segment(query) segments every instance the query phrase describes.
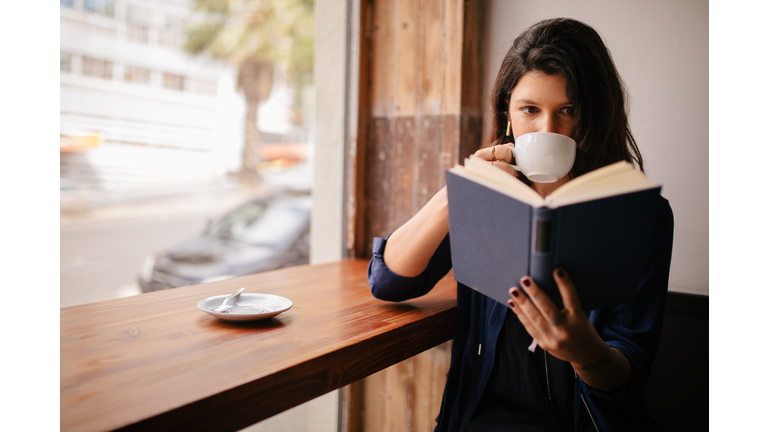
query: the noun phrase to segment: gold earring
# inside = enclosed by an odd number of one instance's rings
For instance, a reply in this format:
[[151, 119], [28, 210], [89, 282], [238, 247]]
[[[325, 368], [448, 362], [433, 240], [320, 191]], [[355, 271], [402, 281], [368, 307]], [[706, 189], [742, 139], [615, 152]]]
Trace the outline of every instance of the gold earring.
[[511, 134], [511, 122], [509, 121], [508, 120], [506, 132], [506, 136], [510, 136]]

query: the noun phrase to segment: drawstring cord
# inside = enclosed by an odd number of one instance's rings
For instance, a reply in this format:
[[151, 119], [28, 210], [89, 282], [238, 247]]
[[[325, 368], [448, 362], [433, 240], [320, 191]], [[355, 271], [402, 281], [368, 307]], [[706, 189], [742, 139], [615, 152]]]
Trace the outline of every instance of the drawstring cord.
[[547, 352], [545, 350], [544, 353], [544, 358], [545, 372], [547, 387], [547, 391], [550, 404], [550, 405], [552, 409], [554, 413], [556, 411], [555, 410], [551, 395], [549, 379], [548, 370], [547, 356]]

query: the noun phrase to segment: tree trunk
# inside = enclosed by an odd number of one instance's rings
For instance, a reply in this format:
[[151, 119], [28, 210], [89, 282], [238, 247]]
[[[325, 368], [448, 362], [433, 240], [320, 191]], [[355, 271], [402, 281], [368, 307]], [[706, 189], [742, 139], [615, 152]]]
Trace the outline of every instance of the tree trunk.
[[245, 128], [245, 141], [242, 156], [242, 163], [239, 175], [242, 186], [249, 190], [255, 190], [259, 185], [258, 167], [260, 160], [259, 152], [261, 142], [260, 133], [257, 126], [257, 115], [259, 102], [268, 98], [272, 87], [273, 79], [273, 65], [254, 58], [248, 58], [241, 63], [238, 75], [238, 88], [243, 91], [247, 104]]
[[246, 190], [251, 191], [255, 190], [259, 186], [258, 165], [260, 160], [259, 153], [259, 149], [261, 141], [260, 133], [257, 127], [257, 120], [258, 100], [247, 99], [244, 145], [242, 153], [242, 162], [240, 171], [238, 175], [241, 184]]

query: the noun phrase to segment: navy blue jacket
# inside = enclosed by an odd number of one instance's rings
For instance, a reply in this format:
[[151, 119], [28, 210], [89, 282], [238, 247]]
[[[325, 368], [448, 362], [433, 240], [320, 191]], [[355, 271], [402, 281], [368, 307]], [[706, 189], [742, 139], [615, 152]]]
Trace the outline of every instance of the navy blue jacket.
[[[635, 300], [613, 308], [589, 311], [589, 319], [607, 345], [621, 351], [628, 359], [632, 369], [631, 378], [625, 386], [617, 391], [607, 392], [592, 388], [577, 377], [574, 395], [574, 423], [578, 424], [580, 416], [589, 415], [599, 431], [652, 430], [659, 428], [648, 415], [641, 389], [648, 379], [657, 350], [665, 305], [673, 238], [673, 215], [667, 199], [661, 198], [648, 255], [645, 262], [644, 273]], [[464, 431], [477, 406], [493, 368], [497, 339], [505, 320], [507, 307], [459, 283], [457, 287], [457, 320], [451, 360], [436, 431]], [[452, 268], [449, 239], [446, 235], [422, 275], [411, 278], [400, 276], [388, 269], [382, 258], [386, 240], [378, 237], [374, 239], [373, 254], [368, 270], [368, 280], [373, 295], [379, 299], [398, 302], [421, 296], [429, 292], [440, 279]], [[589, 411], [581, 409], [582, 400]], [[518, 347], [527, 350], [527, 345]]]

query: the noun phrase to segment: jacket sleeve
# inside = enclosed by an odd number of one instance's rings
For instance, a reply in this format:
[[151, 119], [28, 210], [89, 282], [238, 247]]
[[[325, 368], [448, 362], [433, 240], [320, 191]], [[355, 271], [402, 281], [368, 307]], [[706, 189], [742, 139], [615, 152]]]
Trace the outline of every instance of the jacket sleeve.
[[378, 299], [397, 302], [419, 297], [429, 292], [439, 280], [443, 278], [452, 267], [450, 249], [449, 235], [446, 235], [429, 262], [426, 269], [419, 275], [414, 277], [406, 277], [396, 274], [387, 267], [383, 260], [383, 253], [389, 236], [385, 239], [378, 237], [374, 238], [373, 247], [373, 254], [368, 267], [368, 281], [373, 296]]
[[609, 309], [592, 311], [589, 318], [607, 345], [621, 351], [631, 364], [632, 372], [630, 380], [623, 388], [613, 392], [605, 392], [592, 388], [580, 380], [581, 388], [587, 396], [605, 400], [621, 400], [630, 392], [635, 392], [646, 383], [650, 374], [651, 365], [655, 358], [658, 346], [665, 307], [673, 240], [673, 215], [668, 200], [661, 198], [645, 267], [636, 298], [631, 302]]

